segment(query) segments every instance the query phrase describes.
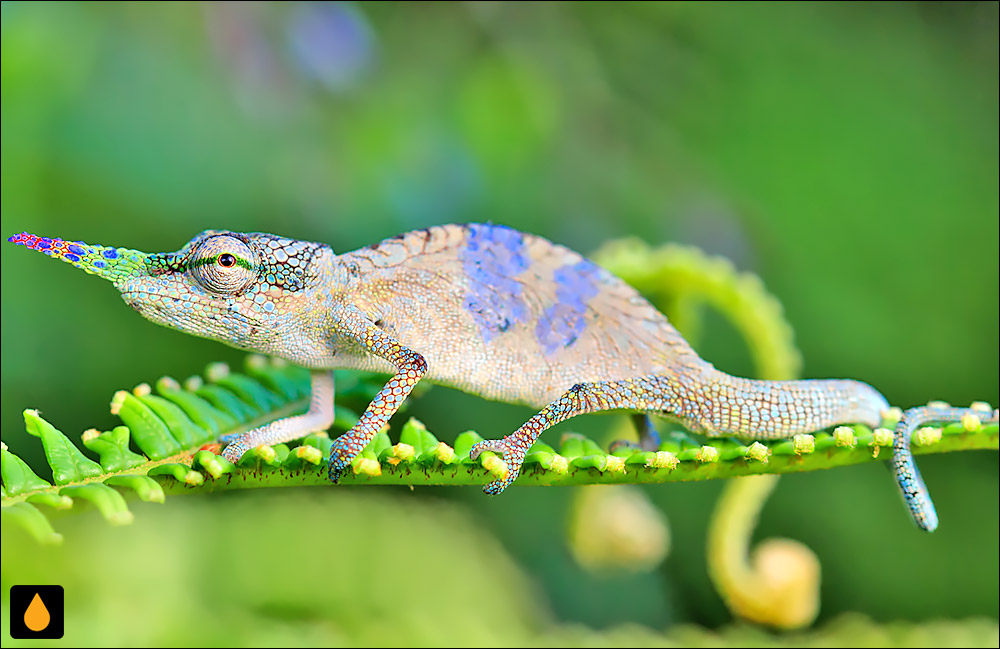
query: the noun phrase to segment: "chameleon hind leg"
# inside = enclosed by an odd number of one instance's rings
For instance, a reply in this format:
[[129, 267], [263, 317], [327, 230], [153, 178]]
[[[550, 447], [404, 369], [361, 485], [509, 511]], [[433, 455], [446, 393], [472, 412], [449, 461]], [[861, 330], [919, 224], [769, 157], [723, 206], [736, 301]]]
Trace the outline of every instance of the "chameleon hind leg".
[[636, 413], [630, 416], [638, 436], [638, 441], [634, 442], [629, 440], [622, 439], [618, 439], [612, 442], [609, 446], [609, 452], [613, 453], [618, 449], [623, 448], [627, 448], [645, 451], [656, 451], [659, 447], [661, 443], [661, 439], [651, 416], [647, 413]]
[[486, 440], [473, 446], [469, 456], [475, 460], [484, 450], [502, 454], [508, 471], [504, 477], [486, 486], [483, 490], [489, 494], [498, 494], [516, 479], [528, 450], [542, 432], [560, 422], [580, 414], [616, 409], [647, 411], [668, 409], [669, 379], [665, 377], [644, 377], [624, 380], [576, 384], [560, 397], [548, 405], [522, 425], [518, 430], [500, 440]]
[[967, 417], [973, 417], [981, 423], [995, 422], [999, 418], [997, 409], [990, 412], [988, 407], [983, 409], [928, 405], [910, 409], [904, 412], [894, 432], [893, 455], [891, 461], [891, 467], [900, 490], [916, 524], [925, 531], [934, 531], [938, 525], [938, 519], [934, 505], [910, 451], [910, 446], [912, 435], [918, 427], [934, 423], [938, 424], [962, 421]]
[[310, 406], [307, 412], [301, 415], [281, 419], [239, 435], [222, 437], [222, 442], [229, 442], [222, 454], [229, 461], [235, 463], [249, 450], [258, 446], [276, 444], [300, 438], [310, 433], [327, 429], [334, 422], [334, 394], [335, 390], [333, 373], [329, 370], [311, 371], [311, 395]]

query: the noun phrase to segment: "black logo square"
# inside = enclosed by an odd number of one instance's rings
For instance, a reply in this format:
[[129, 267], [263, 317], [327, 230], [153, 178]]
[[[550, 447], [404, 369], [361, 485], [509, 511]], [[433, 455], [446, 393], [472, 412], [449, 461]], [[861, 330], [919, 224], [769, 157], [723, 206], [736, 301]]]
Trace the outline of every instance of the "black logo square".
[[10, 588], [10, 636], [16, 639], [58, 639], [64, 636], [64, 590], [62, 586], [54, 585], [15, 585]]

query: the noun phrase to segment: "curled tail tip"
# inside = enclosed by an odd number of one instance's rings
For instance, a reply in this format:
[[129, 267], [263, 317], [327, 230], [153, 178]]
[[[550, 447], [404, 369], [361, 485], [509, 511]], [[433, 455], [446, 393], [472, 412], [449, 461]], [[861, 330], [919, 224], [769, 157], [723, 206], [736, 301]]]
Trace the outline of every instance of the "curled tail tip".
[[938, 528], [939, 520], [934, 506], [928, 493], [925, 488], [922, 493], [918, 493], [908, 497], [904, 491], [904, 498], [909, 506], [912, 519], [919, 529], [925, 532], [932, 533]]
[[910, 408], [903, 413], [895, 429], [893, 468], [897, 482], [908, 505], [913, 519], [920, 528], [927, 532], [933, 532], [937, 529], [939, 521], [928, 491], [918, 470], [910, 448], [911, 439], [915, 430], [922, 425], [934, 423], [947, 423], [959, 421], [970, 415], [977, 417], [983, 424], [997, 421], [998, 411], [990, 408], [988, 404], [978, 403], [969, 408], [955, 407], [942, 402], [932, 402], [926, 405]]
[[893, 471], [895, 479], [913, 520], [920, 529], [931, 533], [937, 526], [937, 515], [927, 489], [912, 454], [910, 446], [913, 433], [917, 426], [928, 421], [931, 417], [926, 406], [905, 410], [895, 427], [893, 449]]

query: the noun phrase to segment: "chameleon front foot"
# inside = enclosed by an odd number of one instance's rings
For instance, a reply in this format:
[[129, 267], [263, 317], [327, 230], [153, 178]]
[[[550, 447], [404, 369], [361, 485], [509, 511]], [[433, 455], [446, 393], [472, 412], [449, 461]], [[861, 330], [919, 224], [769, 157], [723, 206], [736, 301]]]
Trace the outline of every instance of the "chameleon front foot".
[[[246, 453], [254, 448], [271, 445], [280, 442], [271, 442], [266, 438], [261, 440], [261, 435], [257, 432], [262, 429], [255, 429], [241, 435], [229, 435], [221, 437], [220, 442], [228, 444], [221, 453], [223, 457], [233, 464], [237, 464]], [[289, 441], [305, 435], [306, 433], [301, 434], [286, 440], [279, 441]]]
[[344, 456], [342, 452], [338, 452], [336, 441], [331, 449], [331, 453], [328, 462], [328, 478], [333, 484], [337, 484], [341, 475], [346, 468], [350, 466], [352, 458]]
[[497, 495], [504, 491], [518, 476], [528, 448], [517, 441], [515, 436], [509, 436], [499, 440], [487, 440], [478, 443], [470, 449], [470, 458], [476, 459], [485, 451], [490, 451], [502, 455], [507, 468], [506, 472], [502, 478], [489, 484], [484, 487], [484, 493], [491, 495]]
[[334, 378], [331, 370], [313, 370], [310, 375], [311, 381], [311, 396], [309, 409], [305, 414], [280, 419], [238, 435], [222, 436], [221, 441], [228, 444], [222, 454], [229, 462], [237, 463], [246, 452], [255, 447], [288, 442], [318, 431], [326, 430], [334, 421]]
[[311, 433], [324, 430], [332, 423], [332, 407], [331, 414], [314, 415], [310, 414], [282, 419], [239, 435], [231, 435], [223, 436], [220, 441], [228, 444], [222, 452], [223, 457], [235, 464], [239, 462], [243, 455], [248, 451], [257, 447], [288, 442], [301, 438]]
[[[229, 461], [234, 464], [238, 463], [244, 454], [252, 448], [242, 438], [246, 436], [240, 436], [233, 439], [226, 447], [221, 454]], [[229, 441], [230, 435], [222, 439], [223, 443]]]

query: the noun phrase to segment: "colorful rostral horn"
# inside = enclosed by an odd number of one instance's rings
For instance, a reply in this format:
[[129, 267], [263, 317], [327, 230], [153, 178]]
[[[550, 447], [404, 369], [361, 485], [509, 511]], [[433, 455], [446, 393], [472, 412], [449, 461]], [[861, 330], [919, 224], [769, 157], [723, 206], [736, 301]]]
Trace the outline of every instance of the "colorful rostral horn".
[[147, 271], [150, 254], [126, 248], [115, 248], [68, 241], [58, 238], [41, 237], [28, 233], [21, 233], [10, 237], [8, 241], [65, 261], [87, 272], [104, 278], [116, 284], [125, 279]]

